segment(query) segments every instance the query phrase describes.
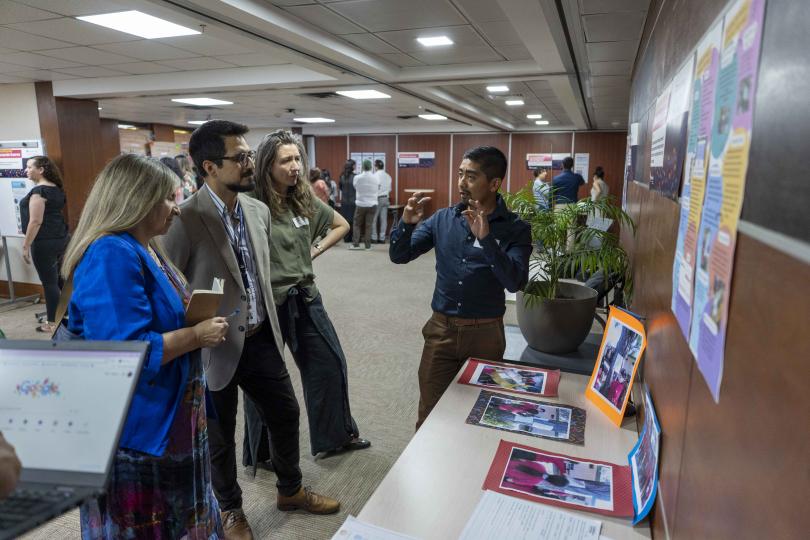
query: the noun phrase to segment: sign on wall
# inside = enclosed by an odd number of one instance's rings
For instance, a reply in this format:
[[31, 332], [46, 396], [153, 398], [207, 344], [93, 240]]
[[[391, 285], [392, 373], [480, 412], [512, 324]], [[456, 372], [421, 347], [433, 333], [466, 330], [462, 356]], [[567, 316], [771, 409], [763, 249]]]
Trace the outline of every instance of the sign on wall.
[[434, 166], [435, 162], [435, 152], [398, 152], [397, 156], [398, 166], [400, 168], [429, 168]]

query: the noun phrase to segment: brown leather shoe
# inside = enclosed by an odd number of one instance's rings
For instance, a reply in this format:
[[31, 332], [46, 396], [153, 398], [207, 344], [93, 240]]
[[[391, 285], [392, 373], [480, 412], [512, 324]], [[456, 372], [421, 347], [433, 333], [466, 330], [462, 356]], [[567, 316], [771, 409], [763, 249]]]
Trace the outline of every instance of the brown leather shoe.
[[242, 509], [234, 509], [236, 510], [225, 511], [221, 512], [221, 517], [226, 540], [253, 540], [254, 538], [250, 526]]
[[315, 493], [308, 486], [300, 488], [298, 492], [291, 496], [284, 496], [278, 493], [277, 506], [278, 509], [284, 511], [291, 511], [301, 509], [313, 514], [332, 514], [338, 512], [340, 508], [340, 504], [337, 500]]

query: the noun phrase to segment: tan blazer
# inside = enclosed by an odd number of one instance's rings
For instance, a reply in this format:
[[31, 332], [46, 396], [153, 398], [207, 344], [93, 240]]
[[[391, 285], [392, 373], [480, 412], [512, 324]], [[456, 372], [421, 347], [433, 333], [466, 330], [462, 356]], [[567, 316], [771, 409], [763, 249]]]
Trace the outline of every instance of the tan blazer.
[[[226, 316], [238, 308], [240, 313], [231, 319], [225, 342], [217, 347], [203, 349], [202, 356], [210, 389], [215, 391], [224, 389], [231, 380], [239, 362], [244, 344], [248, 313], [246, 292], [241, 277], [237, 260], [217, 209], [207, 189], [202, 189], [181, 204], [181, 215], [175, 219], [167, 234], [161, 237], [162, 245], [173, 262], [186, 277], [192, 289], [210, 289], [214, 278], [224, 278], [224, 297], [217, 315]], [[268, 207], [263, 203], [244, 194], [238, 194], [238, 200], [242, 208], [264, 302], [266, 317], [265, 322], [270, 324], [279, 353], [283, 358], [283, 341], [273, 300], [271, 282], [270, 244], [271, 215]]]

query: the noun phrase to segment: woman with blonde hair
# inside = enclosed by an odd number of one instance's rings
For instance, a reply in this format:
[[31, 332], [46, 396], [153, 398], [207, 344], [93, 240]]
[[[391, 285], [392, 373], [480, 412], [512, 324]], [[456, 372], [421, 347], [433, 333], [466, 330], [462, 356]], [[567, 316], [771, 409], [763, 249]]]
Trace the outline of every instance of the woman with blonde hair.
[[[359, 429], [350, 412], [346, 360], [338, 337], [325, 309], [315, 282], [312, 261], [338, 242], [348, 231], [349, 225], [342, 216], [312, 194], [308, 180], [305, 150], [299, 138], [287, 130], [277, 130], [264, 137], [257, 150], [255, 177], [257, 198], [269, 206], [272, 217], [270, 256], [274, 271], [272, 292], [284, 341], [289, 348], [300, 371], [310, 429], [311, 453], [324, 455], [370, 447], [370, 442], [359, 437]], [[248, 442], [246, 446], [254, 465], [263, 460], [262, 446], [266, 437], [261, 437], [260, 423], [250, 423], [259, 416], [251, 413], [252, 406], [247, 404]]]
[[107, 494], [84, 504], [81, 509], [82, 538], [215, 538], [223, 536], [218, 507], [211, 485], [205, 402], [205, 380], [199, 349], [221, 344], [228, 325], [223, 317], [216, 317], [186, 328], [184, 306], [190, 296], [183, 276], [168, 261], [154, 239], [165, 233], [179, 210], [173, 199], [177, 181], [175, 174], [159, 161], [129, 154], [111, 160], [96, 179], [64, 258], [63, 275], [73, 283], [67, 329], [78, 337], [90, 340], [142, 340], [150, 344], [114, 460]]

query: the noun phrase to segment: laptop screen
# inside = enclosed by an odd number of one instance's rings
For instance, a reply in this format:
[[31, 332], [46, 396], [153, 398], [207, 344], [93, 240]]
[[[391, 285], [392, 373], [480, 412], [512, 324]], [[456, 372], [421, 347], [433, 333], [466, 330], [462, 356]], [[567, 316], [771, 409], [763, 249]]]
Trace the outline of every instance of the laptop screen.
[[9, 348], [3, 347], [0, 351], [0, 430], [15, 448], [24, 468], [67, 471], [86, 473], [104, 473], [117, 439], [120, 426], [124, 419], [131, 387], [135, 384], [141, 354], [136, 351], [49, 349]]

